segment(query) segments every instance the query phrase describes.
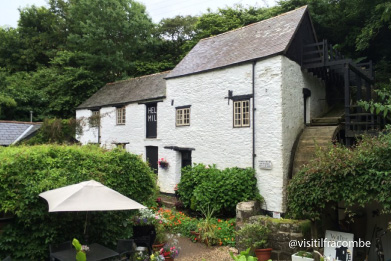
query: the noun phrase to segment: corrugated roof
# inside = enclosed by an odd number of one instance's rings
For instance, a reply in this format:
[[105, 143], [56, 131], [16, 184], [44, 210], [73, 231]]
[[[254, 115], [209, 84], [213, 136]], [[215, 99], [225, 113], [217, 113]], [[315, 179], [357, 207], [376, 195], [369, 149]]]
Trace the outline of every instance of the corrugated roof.
[[112, 105], [112, 106], [147, 100], [165, 97], [166, 93], [166, 87], [164, 78], [168, 75], [169, 71], [155, 74], [125, 80], [107, 84], [99, 90], [83, 103], [77, 107], [77, 109], [90, 108], [99, 108], [99, 107]]
[[307, 5], [293, 11], [237, 29], [215, 36], [201, 40], [169, 74], [166, 78], [172, 78], [223, 67], [243, 62], [261, 58], [280, 53], [286, 51], [307, 9]]
[[17, 140], [19, 141], [22, 140], [32, 134], [36, 131], [41, 127], [41, 123], [24, 122], [8, 121], [0, 121], [0, 146], [8, 146], [10, 145]]

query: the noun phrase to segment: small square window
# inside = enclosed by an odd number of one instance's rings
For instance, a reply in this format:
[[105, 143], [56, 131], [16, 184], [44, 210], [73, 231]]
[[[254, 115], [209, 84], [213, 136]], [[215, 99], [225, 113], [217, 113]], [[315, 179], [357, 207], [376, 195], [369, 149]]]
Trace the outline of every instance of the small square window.
[[176, 126], [189, 126], [190, 124], [190, 108], [180, 108], [176, 109]]
[[116, 109], [117, 121], [117, 125], [124, 125], [126, 121], [126, 111], [125, 107], [120, 107], [122, 108], [118, 108]]
[[250, 117], [249, 104], [250, 104], [249, 100], [244, 100], [242, 101], [235, 101], [234, 104], [234, 112], [233, 110], [234, 115], [233, 119], [234, 123], [234, 127], [249, 127], [250, 125]]
[[98, 111], [92, 111], [92, 114], [89, 120], [89, 123], [91, 127], [98, 127], [100, 122], [100, 112]]

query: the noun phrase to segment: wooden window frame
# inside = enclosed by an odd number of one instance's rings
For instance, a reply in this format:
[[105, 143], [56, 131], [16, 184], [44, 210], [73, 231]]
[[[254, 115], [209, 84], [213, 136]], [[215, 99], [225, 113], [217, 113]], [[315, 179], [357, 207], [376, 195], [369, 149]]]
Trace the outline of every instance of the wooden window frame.
[[[249, 98], [244, 100], [237, 100], [233, 102], [233, 127], [236, 128], [250, 127], [250, 102]], [[242, 111], [245, 107], [246, 111]]]
[[122, 107], [120, 107], [116, 108], [116, 124], [119, 125], [125, 125], [126, 123], [126, 107], [124, 106]]
[[182, 107], [177, 107], [176, 110], [175, 118], [176, 126], [179, 127], [186, 126], [190, 126], [190, 106], [184, 106]]
[[[90, 127], [99, 127], [100, 117], [100, 111], [98, 110], [92, 110], [90, 122]], [[97, 115], [99, 116], [96, 116]]]

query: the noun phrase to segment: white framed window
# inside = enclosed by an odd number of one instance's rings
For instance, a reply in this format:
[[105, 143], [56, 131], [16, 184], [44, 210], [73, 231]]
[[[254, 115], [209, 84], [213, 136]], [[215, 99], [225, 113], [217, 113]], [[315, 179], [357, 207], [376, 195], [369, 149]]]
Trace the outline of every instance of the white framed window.
[[116, 113], [117, 125], [124, 125], [126, 122], [126, 110], [125, 105], [124, 107], [118, 108], [116, 109]]
[[233, 113], [233, 123], [234, 127], [249, 127], [250, 125], [250, 110], [249, 112], [250, 105], [250, 101], [248, 100], [243, 100], [239, 101], [234, 101], [233, 106], [234, 106]]
[[91, 112], [93, 113], [92, 114], [90, 118], [90, 126], [93, 127], [97, 127], [99, 126], [100, 118], [100, 112], [99, 110], [95, 110]]
[[189, 126], [190, 124], [190, 107], [185, 107], [187, 108], [177, 108], [176, 111], [176, 126]]

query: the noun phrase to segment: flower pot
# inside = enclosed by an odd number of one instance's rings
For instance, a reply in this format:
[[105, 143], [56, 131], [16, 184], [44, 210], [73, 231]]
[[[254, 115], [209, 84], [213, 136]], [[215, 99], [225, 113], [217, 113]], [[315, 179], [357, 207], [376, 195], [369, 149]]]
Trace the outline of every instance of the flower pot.
[[194, 236], [198, 239], [200, 238], [200, 233], [195, 231], [190, 231], [190, 234]]
[[292, 257], [292, 261], [314, 261], [314, 258], [310, 258], [306, 257], [298, 256], [295, 254], [293, 254]]
[[162, 248], [163, 248], [166, 243], [163, 243], [159, 244], [153, 244], [152, 247], [154, 251], [158, 251]]
[[164, 169], [168, 168], [168, 165], [170, 165], [166, 162], [160, 162], [160, 167]]
[[170, 257], [165, 257], [165, 261], [174, 261], [174, 258]]
[[270, 259], [271, 258], [271, 254], [272, 248], [269, 248], [265, 249], [255, 249], [255, 254], [258, 260], [259, 261], [266, 261]]

